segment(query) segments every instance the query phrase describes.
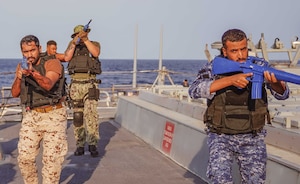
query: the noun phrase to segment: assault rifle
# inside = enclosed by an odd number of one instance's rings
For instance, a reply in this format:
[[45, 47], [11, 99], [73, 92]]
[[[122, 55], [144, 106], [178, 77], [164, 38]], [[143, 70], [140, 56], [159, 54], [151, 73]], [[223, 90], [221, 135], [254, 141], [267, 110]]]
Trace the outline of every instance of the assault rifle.
[[254, 56], [249, 56], [246, 61], [241, 63], [239, 62], [234, 61], [221, 57], [215, 57], [215, 58], [212, 62], [212, 73], [217, 75], [218, 74], [224, 74], [234, 72], [253, 73], [253, 77], [247, 79], [252, 82], [252, 93], [251, 98], [254, 99], [258, 99], [262, 98], [262, 85], [264, 81], [264, 71], [269, 71], [270, 73], [274, 73], [275, 76], [277, 80], [284, 81], [296, 84], [300, 84], [300, 76], [286, 72], [274, 69], [269, 66], [268, 62], [261, 58], [253, 57]]
[[[87, 32], [87, 31], [89, 27], [90, 22], [91, 24], [92, 19], [90, 19], [88, 23], [84, 26], [83, 31]], [[79, 43], [80, 39], [79, 37], [76, 43], [77, 45]]]

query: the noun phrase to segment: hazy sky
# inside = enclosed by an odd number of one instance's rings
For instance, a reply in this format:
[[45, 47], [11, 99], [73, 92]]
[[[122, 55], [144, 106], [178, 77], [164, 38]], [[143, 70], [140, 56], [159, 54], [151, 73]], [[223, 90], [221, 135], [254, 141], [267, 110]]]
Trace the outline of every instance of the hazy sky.
[[99, 41], [102, 46], [102, 52], [100, 58], [107, 59], [130, 59], [134, 57], [135, 37], [136, 27], [138, 27], [138, 40], [137, 59], [159, 59], [160, 37], [160, 32], [163, 27], [163, 59], [205, 59], [204, 49], [205, 45], [219, 40], [225, 30], [232, 28], [240, 28], [253, 38], [256, 44], [262, 32], [264, 33], [266, 42], [271, 46], [275, 38], [279, 37], [286, 47], [290, 47], [291, 40], [296, 36], [300, 36], [300, 0], [175, 0], [61, 0], [53, 0], [49, 1], [35, 0], [18, 1], [14, 0], [0, 0], [0, 23], [1, 27], [0, 58], [21, 58], [19, 42], [22, 37], [28, 34], [34, 34], [39, 38], [44, 50], [47, 41], [54, 38], [58, 43], [58, 51], [64, 53], [74, 28], [78, 24], [85, 24], [92, 18], [90, 26], [92, 30], [89, 35], [89, 39]]

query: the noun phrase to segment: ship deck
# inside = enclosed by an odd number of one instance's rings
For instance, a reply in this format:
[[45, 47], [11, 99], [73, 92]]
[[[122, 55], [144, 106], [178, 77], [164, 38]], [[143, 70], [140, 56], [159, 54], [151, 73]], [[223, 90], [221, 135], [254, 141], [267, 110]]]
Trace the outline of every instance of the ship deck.
[[[159, 183], [178, 184], [201, 184], [205, 182], [195, 175], [191, 173], [171, 160], [136, 136], [120, 126], [110, 119], [101, 119], [99, 126], [100, 138], [98, 145], [100, 156], [95, 158], [90, 157], [88, 150], [83, 156], [74, 156], [73, 152], [75, 149], [75, 142], [73, 134], [72, 121], [68, 121], [68, 127], [67, 131], [68, 139], [68, 153], [63, 164], [60, 183], [63, 184], [93, 184], [97, 183], [124, 184], [140, 183], [147, 184]], [[3, 155], [3, 159], [0, 163], [0, 184], [19, 184], [23, 183], [22, 178], [17, 163], [17, 149], [18, 133], [21, 124], [18, 122], [5, 122], [0, 124], [0, 142], [2, 146]], [[37, 164], [40, 172], [42, 166], [41, 159], [41, 155], [38, 155]]]
[[[100, 139], [98, 146], [101, 155], [96, 158], [91, 158], [87, 150], [84, 156], [77, 157], [73, 155], [75, 144], [72, 125], [72, 111], [68, 108], [68, 125], [67, 132], [69, 145], [61, 176], [61, 184], [91, 183], [129, 184], [134, 183], [175, 183], [188, 183], [201, 184], [207, 181], [205, 174], [208, 156], [207, 149], [205, 142], [206, 136], [202, 119], [206, 106], [206, 99], [191, 100], [187, 93], [187, 88], [180, 86], [165, 86], [157, 86], [150, 90], [141, 90], [137, 93], [130, 91], [119, 93], [117, 99], [113, 100], [113, 96], [109, 97], [107, 101], [103, 100], [99, 102], [98, 108], [100, 119], [99, 125]], [[300, 183], [300, 147], [298, 143], [300, 138], [300, 124], [298, 104], [300, 97], [300, 91], [296, 88], [292, 87], [291, 99], [284, 101], [277, 101], [271, 98], [269, 106], [273, 125], [267, 125], [268, 135], [266, 139], [268, 153], [267, 176], [267, 183], [277, 184], [285, 182], [290, 183]], [[6, 184], [23, 183], [17, 163], [17, 144], [21, 118], [19, 106], [10, 106], [2, 109], [0, 120], [0, 184]], [[42, 167], [40, 154], [37, 161], [39, 169]], [[239, 181], [239, 176], [236, 175], [235, 183]], [[169, 125], [173, 126], [173, 132], [169, 130]], [[166, 147], [164, 143], [168, 143], [171, 147]], [[236, 166], [233, 172], [238, 173]]]

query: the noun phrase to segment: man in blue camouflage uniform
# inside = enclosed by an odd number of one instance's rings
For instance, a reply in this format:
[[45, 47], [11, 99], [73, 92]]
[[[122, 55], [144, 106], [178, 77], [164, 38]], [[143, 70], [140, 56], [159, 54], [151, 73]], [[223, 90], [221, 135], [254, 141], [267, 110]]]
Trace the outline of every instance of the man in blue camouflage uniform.
[[75, 156], [79, 156], [84, 155], [85, 142], [88, 144], [88, 149], [92, 157], [98, 157], [97, 145], [99, 138], [99, 120], [97, 107], [99, 96], [99, 91], [98, 86], [101, 81], [96, 79], [96, 75], [101, 73], [101, 64], [98, 58], [101, 51], [99, 42], [89, 40], [88, 35], [91, 29], [84, 30], [84, 25], [78, 25], [74, 28], [74, 32], [71, 37], [73, 40], [69, 44], [65, 52], [65, 61], [68, 62], [68, 70], [71, 77], [70, 91], [70, 97], [73, 104], [73, 118], [74, 132], [77, 148], [74, 153]]
[[[267, 95], [264, 85], [262, 87], [263, 95], [263, 99], [253, 99], [249, 98], [251, 91], [251, 83], [246, 79], [254, 74], [250, 73], [233, 73], [228, 75], [218, 76], [212, 74], [212, 61], [201, 68], [196, 79], [194, 80], [189, 89], [189, 95], [193, 98], [208, 98], [208, 107], [204, 119], [208, 129], [208, 135], [207, 142], [210, 156], [207, 171], [207, 176], [212, 183], [225, 184], [233, 183], [232, 170], [232, 166], [235, 158], [239, 166], [242, 179], [242, 183], [253, 183], [257, 184], [265, 182], [266, 174], [266, 165], [267, 159], [266, 146], [264, 140], [267, 131], [263, 128], [267, 114]], [[221, 56], [237, 62], [245, 62], [248, 56], [247, 38], [245, 33], [238, 29], [230, 29], [223, 34]], [[276, 99], [283, 100], [288, 98], [289, 94], [289, 90], [285, 82], [276, 80], [274, 73], [264, 72], [264, 76], [267, 88]], [[239, 126], [244, 122], [247, 128], [244, 129]]]

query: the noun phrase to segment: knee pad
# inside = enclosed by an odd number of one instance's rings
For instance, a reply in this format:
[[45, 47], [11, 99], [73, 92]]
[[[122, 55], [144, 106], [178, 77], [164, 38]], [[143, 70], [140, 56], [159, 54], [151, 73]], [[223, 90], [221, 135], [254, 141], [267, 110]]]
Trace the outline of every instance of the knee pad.
[[83, 112], [74, 112], [73, 115], [73, 123], [75, 127], [79, 127], [83, 125]]

